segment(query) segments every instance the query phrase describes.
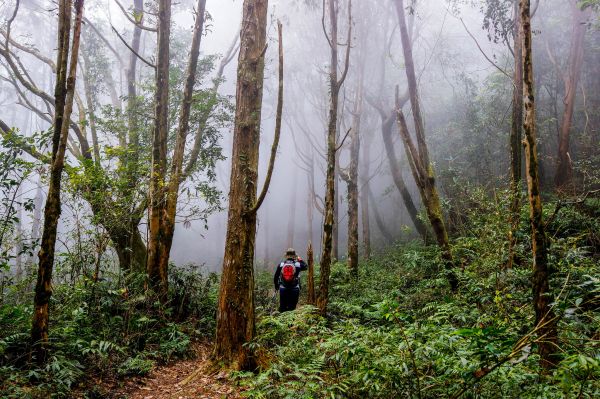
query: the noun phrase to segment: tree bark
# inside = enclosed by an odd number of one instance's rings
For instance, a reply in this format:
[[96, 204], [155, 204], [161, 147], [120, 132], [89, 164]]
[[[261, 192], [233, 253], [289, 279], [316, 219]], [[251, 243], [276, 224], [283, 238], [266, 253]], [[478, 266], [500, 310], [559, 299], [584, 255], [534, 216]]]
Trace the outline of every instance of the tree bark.
[[386, 119], [382, 119], [381, 129], [383, 141], [387, 157], [389, 161], [391, 174], [394, 182], [401, 196], [410, 218], [418, 233], [426, 244], [427, 243], [428, 233], [427, 228], [419, 217], [418, 210], [413, 201], [410, 193], [403, 178], [396, 155], [392, 139], [392, 127], [395, 120], [395, 116], [392, 112]]
[[523, 112], [523, 100], [522, 96], [523, 90], [522, 61], [522, 46], [520, 34], [520, 15], [518, 2], [515, 2], [514, 9], [514, 17], [513, 38], [514, 67], [512, 117], [512, 121], [510, 138], [511, 160], [511, 205], [508, 257], [507, 268], [512, 268], [515, 261], [516, 232], [519, 226], [520, 214], [521, 192], [522, 156], [521, 146], [522, 136]]
[[[320, 278], [317, 305], [321, 314], [325, 315], [327, 311], [330, 269], [332, 261], [332, 248], [334, 219], [336, 167], [336, 142], [337, 136], [338, 100], [340, 88], [345, 79], [349, 64], [348, 59], [350, 51], [351, 25], [349, 25], [346, 55], [346, 60], [342, 77], [338, 80], [338, 0], [328, 0], [329, 12], [330, 34], [325, 33], [330, 46], [330, 67], [329, 76], [330, 98], [328, 122], [327, 143], [326, 189], [323, 231], [323, 241], [321, 249]], [[349, 20], [351, 4], [349, 1]], [[325, 14], [325, 8], [322, 13]]]
[[524, 109], [524, 121], [523, 125], [526, 167], [526, 173], [530, 211], [531, 234], [533, 257], [533, 282], [532, 286], [536, 325], [539, 330], [540, 341], [538, 347], [541, 365], [545, 369], [550, 369], [556, 365], [555, 355], [558, 338], [555, 316], [550, 305], [553, 300], [549, 287], [548, 253], [548, 244], [543, 222], [536, 141], [536, 130], [533, 64], [530, 4], [530, 0], [520, 0], [520, 34], [522, 42], [523, 77], [524, 85], [523, 95]]
[[362, 108], [362, 93], [363, 89], [362, 84], [362, 65], [356, 92], [355, 103], [353, 113], [352, 126], [350, 134], [350, 162], [345, 180], [347, 184], [348, 218], [348, 267], [352, 276], [358, 277], [359, 241], [359, 228], [358, 224], [359, 214], [359, 195], [358, 184], [360, 144], [360, 128]]
[[150, 179], [149, 198], [149, 224], [147, 270], [150, 286], [163, 302], [167, 300], [168, 286], [168, 280], [167, 269], [163, 265], [161, 258], [165, 252], [164, 247], [165, 239], [163, 227], [163, 220], [167, 219], [166, 210], [166, 195], [167, 149], [167, 143], [169, 131], [168, 121], [169, 81], [169, 48], [171, 17], [171, 0], [158, 0], [158, 29], [156, 72], [155, 110], [154, 114], [155, 120], [154, 125], [152, 147], [152, 167]]
[[556, 188], [560, 190], [573, 192], [573, 169], [572, 160], [569, 151], [570, 134], [576, 97], [583, 63], [584, 51], [584, 41], [587, 28], [586, 22], [591, 12], [591, 6], [584, 11], [579, 8], [578, 1], [570, 0], [570, 5], [572, 16], [573, 24], [568, 63], [568, 69], [563, 77], [565, 90], [565, 96], [563, 100], [565, 106], [564, 108], [559, 136], [558, 159], [557, 168], [554, 181]]
[[361, 213], [362, 237], [364, 252], [364, 259], [370, 259], [371, 255], [371, 237], [369, 207], [370, 206], [368, 192], [370, 185], [369, 179], [370, 167], [370, 152], [371, 140], [370, 135], [367, 131], [367, 134], [363, 134], [364, 140], [362, 147], [362, 160], [360, 168], [359, 179], [361, 187], [360, 186], [359, 194]]
[[[61, 213], [61, 181], [69, 128], [69, 122], [73, 105], [83, 9], [84, 0], [75, 0], [75, 18], [70, 63], [69, 59], [69, 49], [72, 0], [60, 0], [59, 5], [58, 54], [56, 63], [58, 70], [54, 96], [55, 110], [52, 143], [52, 160], [48, 193], [44, 213], [44, 223], [40, 250], [38, 255], [39, 259], [38, 273], [34, 301], [34, 311], [31, 334], [32, 353], [40, 365], [46, 361], [48, 350], [48, 329], [49, 317], [48, 306], [52, 291], [51, 286], [58, 221]], [[69, 66], [67, 78], [67, 63]]]
[[424, 123], [420, 108], [418, 89], [413, 57], [411, 40], [408, 31], [405, 14], [404, 0], [396, 0], [395, 2], [399, 24], [410, 100], [415, 128], [415, 133], [417, 145], [413, 144], [404, 119], [397, 95], [397, 118], [401, 136], [405, 145], [405, 149], [415, 181], [420, 190], [421, 198], [437, 241], [442, 253], [442, 258], [444, 262], [449, 283], [454, 293], [458, 287], [458, 279], [453, 269], [454, 265], [447, 230], [444, 222], [439, 195], [435, 185], [435, 174], [430, 160], [425, 137]]
[[266, 32], [268, 0], [244, 0], [238, 66], [236, 92], [236, 109], [232, 156], [232, 166], [230, 182], [228, 222], [217, 316], [215, 355], [219, 358], [239, 369], [254, 369], [255, 360], [250, 350], [245, 344], [251, 341], [255, 334], [254, 293], [254, 270], [253, 265], [256, 229], [256, 211], [252, 211], [256, 204], [257, 180], [264, 71], [264, 55], [266, 43]]
[[[155, 258], [148, 257], [148, 264], [159, 264], [153, 269], [159, 269], [161, 278], [167, 278], [169, 257], [174, 235], [177, 204], [180, 184], [182, 180], [182, 173], [186, 142], [189, 131], [189, 122], [198, 61], [200, 45], [203, 29], [206, 0], [198, 0], [197, 11], [192, 40], [179, 118], [179, 122], [176, 141], [172, 159], [170, 177], [166, 188], [159, 192], [164, 195], [160, 200], [162, 207], [162, 216], [159, 221], [159, 235], [150, 233], [149, 248], [157, 248], [157, 253]], [[158, 237], [162, 242], [157, 243], [152, 240]], [[163, 281], [163, 285], [168, 286], [168, 281]], [[153, 253], [149, 249], [149, 254]]]

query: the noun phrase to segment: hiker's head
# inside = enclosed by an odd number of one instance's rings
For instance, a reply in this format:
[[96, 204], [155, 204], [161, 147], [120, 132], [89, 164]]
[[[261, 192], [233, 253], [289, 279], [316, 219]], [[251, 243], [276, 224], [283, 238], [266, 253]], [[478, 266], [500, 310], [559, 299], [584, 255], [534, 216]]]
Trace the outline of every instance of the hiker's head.
[[296, 253], [294, 249], [292, 248], [288, 248], [285, 253], [286, 260], [287, 259], [295, 259], [296, 257]]

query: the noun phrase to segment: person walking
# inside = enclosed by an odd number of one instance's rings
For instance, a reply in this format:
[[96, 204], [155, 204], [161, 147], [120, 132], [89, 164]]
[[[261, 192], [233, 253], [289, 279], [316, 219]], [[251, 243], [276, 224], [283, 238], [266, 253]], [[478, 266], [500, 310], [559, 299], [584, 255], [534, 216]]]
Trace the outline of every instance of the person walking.
[[300, 291], [300, 282], [299, 275], [301, 271], [307, 270], [308, 267], [306, 263], [298, 256], [293, 248], [288, 248], [285, 254], [285, 258], [277, 267], [274, 276], [274, 283], [275, 291], [278, 291], [280, 296], [280, 302], [279, 311], [282, 312], [295, 310], [298, 302]]

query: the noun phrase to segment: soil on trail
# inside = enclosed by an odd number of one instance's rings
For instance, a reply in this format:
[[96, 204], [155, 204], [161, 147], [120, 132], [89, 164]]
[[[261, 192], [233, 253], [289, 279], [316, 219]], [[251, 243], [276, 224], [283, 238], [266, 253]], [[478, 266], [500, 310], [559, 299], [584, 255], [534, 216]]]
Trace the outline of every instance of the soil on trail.
[[179, 361], [154, 369], [147, 377], [135, 379], [129, 379], [123, 382], [123, 386], [112, 390], [111, 398], [144, 399], [227, 399], [241, 399], [239, 388], [229, 381], [226, 372], [211, 370], [209, 358], [211, 348], [207, 343], [193, 347], [197, 355], [194, 359]]

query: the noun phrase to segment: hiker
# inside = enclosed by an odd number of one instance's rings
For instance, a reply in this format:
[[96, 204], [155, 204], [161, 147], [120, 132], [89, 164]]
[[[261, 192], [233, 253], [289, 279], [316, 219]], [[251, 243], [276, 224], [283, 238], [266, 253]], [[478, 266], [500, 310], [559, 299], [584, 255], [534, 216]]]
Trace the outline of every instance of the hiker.
[[274, 283], [275, 291], [280, 293], [280, 302], [279, 311], [282, 312], [295, 310], [299, 298], [300, 290], [300, 285], [299, 272], [307, 269], [307, 264], [298, 256], [293, 248], [288, 248], [285, 254], [285, 260], [278, 265], [274, 276]]

